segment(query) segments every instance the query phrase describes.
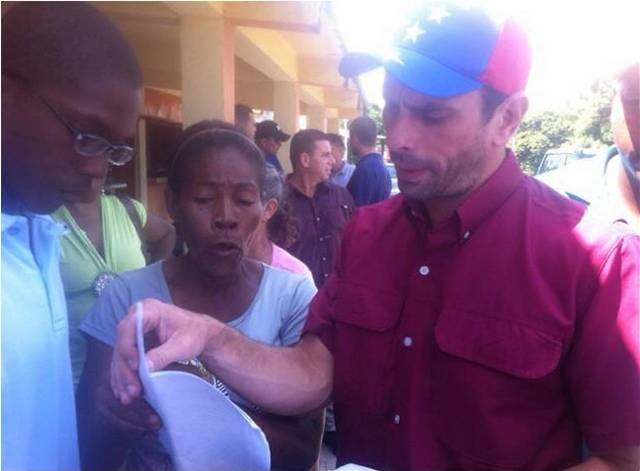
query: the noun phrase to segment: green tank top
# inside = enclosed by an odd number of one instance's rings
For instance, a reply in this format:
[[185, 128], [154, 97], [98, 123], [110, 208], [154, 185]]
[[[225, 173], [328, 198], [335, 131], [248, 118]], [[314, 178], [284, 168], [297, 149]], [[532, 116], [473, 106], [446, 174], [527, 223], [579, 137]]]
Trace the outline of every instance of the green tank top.
[[[68, 226], [68, 233], [61, 237], [61, 246], [60, 269], [66, 297], [69, 324], [70, 348], [74, 383], [76, 387], [85, 361], [87, 346], [86, 338], [77, 330], [96, 300], [93, 288], [94, 281], [102, 272], [109, 271], [118, 273], [143, 267], [145, 262], [139, 237], [126, 209], [116, 196], [103, 194], [100, 198], [102, 221], [104, 257], [97, 250], [66, 208], [62, 207], [51, 215], [56, 221], [64, 223]], [[134, 201], [134, 205], [139, 214], [143, 227], [146, 222], [146, 211], [139, 202]]]

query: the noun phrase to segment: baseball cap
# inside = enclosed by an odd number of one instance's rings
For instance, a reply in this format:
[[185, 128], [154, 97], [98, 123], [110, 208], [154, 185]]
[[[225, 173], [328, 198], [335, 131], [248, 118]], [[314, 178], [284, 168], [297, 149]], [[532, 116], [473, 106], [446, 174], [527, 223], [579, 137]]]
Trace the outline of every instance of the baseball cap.
[[282, 131], [278, 124], [274, 121], [270, 120], [259, 122], [256, 126], [255, 139], [266, 138], [271, 138], [271, 137], [280, 142], [285, 142], [292, 136]]
[[382, 56], [362, 53], [348, 53], [342, 60], [339, 67], [340, 74], [346, 77], [353, 77], [381, 66], [392, 76], [406, 86], [423, 94], [438, 97], [448, 97], [467, 93], [486, 85], [508, 95], [525, 89], [530, 69], [531, 56], [526, 34], [513, 19], [495, 20], [489, 13], [478, 6], [470, 6], [463, 3], [441, 1], [423, 3], [409, 14], [406, 22], [394, 37], [392, 48]]

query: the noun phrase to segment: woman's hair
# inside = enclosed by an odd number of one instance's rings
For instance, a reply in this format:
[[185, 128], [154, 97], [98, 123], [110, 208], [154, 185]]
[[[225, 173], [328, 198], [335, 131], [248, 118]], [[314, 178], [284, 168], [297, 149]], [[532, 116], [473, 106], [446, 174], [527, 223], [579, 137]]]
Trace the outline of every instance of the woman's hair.
[[289, 204], [283, 200], [283, 180], [279, 172], [273, 166], [267, 165], [265, 182], [263, 190], [263, 200], [275, 199], [278, 203], [278, 208], [266, 224], [267, 234], [270, 241], [284, 248], [288, 247], [294, 240], [296, 230], [291, 217], [291, 210]]
[[232, 148], [244, 155], [250, 163], [254, 166], [258, 173], [257, 182], [260, 193], [264, 191], [265, 181], [266, 163], [261, 152], [255, 144], [238, 131], [234, 125], [223, 121], [215, 120], [206, 120], [194, 124], [183, 131], [178, 148], [171, 161], [168, 179], [168, 183], [171, 190], [177, 194], [181, 191], [187, 176], [187, 171], [192, 160], [206, 150], [222, 150]]

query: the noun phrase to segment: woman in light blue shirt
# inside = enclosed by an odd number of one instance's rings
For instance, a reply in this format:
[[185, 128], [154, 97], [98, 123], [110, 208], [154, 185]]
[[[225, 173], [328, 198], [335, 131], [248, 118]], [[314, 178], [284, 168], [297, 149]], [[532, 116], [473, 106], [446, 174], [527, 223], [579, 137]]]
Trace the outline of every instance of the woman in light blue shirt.
[[[158, 428], [160, 422], [142, 401], [124, 407], [113, 397], [109, 385], [109, 365], [118, 323], [133, 303], [150, 297], [223, 320], [251, 338], [271, 345], [288, 346], [298, 342], [307, 314], [309, 303], [316, 290], [310, 278], [270, 267], [245, 256], [252, 236], [264, 214], [262, 202], [265, 162], [256, 146], [239, 133], [226, 129], [230, 125], [222, 124], [214, 130], [198, 125], [186, 130], [170, 170], [168, 208], [182, 231], [188, 250], [185, 255], [121, 275], [109, 285], [88, 316], [81, 329], [90, 336], [88, 359], [78, 391], [81, 452], [84, 469], [119, 469], [124, 461], [127, 469], [170, 469], [171, 465], [152, 432]], [[322, 412], [303, 417], [287, 418], [265, 414], [216, 380], [195, 358], [186, 366], [176, 366], [195, 372], [228, 392], [232, 400], [245, 409], [263, 429], [270, 444], [273, 468], [308, 469], [316, 460], [322, 428]]]

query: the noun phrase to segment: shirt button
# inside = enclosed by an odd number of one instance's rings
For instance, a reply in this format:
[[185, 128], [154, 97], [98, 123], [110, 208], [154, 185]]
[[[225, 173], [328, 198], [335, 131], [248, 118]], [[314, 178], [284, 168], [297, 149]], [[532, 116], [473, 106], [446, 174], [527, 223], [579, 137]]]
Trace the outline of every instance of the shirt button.
[[324, 275], [325, 279], [326, 278], [330, 275], [326, 273]]
[[394, 423], [397, 425], [400, 423], [400, 416], [399, 414], [395, 414], [393, 418]]
[[326, 257], [322, 257], [322, 261], [326, 261]]
[[406, 347], [410, 347], [412, 344], [412, 338], [408, 336], [407, 336], [403, 338], [403, 345]]
[[316, 220], [318, 222], [320, 222], [320, 217], [317, 217]]
[[466, 231], [463, 235], [463, 239], [466, 240], [470, 237], [470, 231]]
[[425, 276], [429, 274], [430, 270], [428, 266], [424, 265], [420, 267], [419, 270], [420, 275]]

